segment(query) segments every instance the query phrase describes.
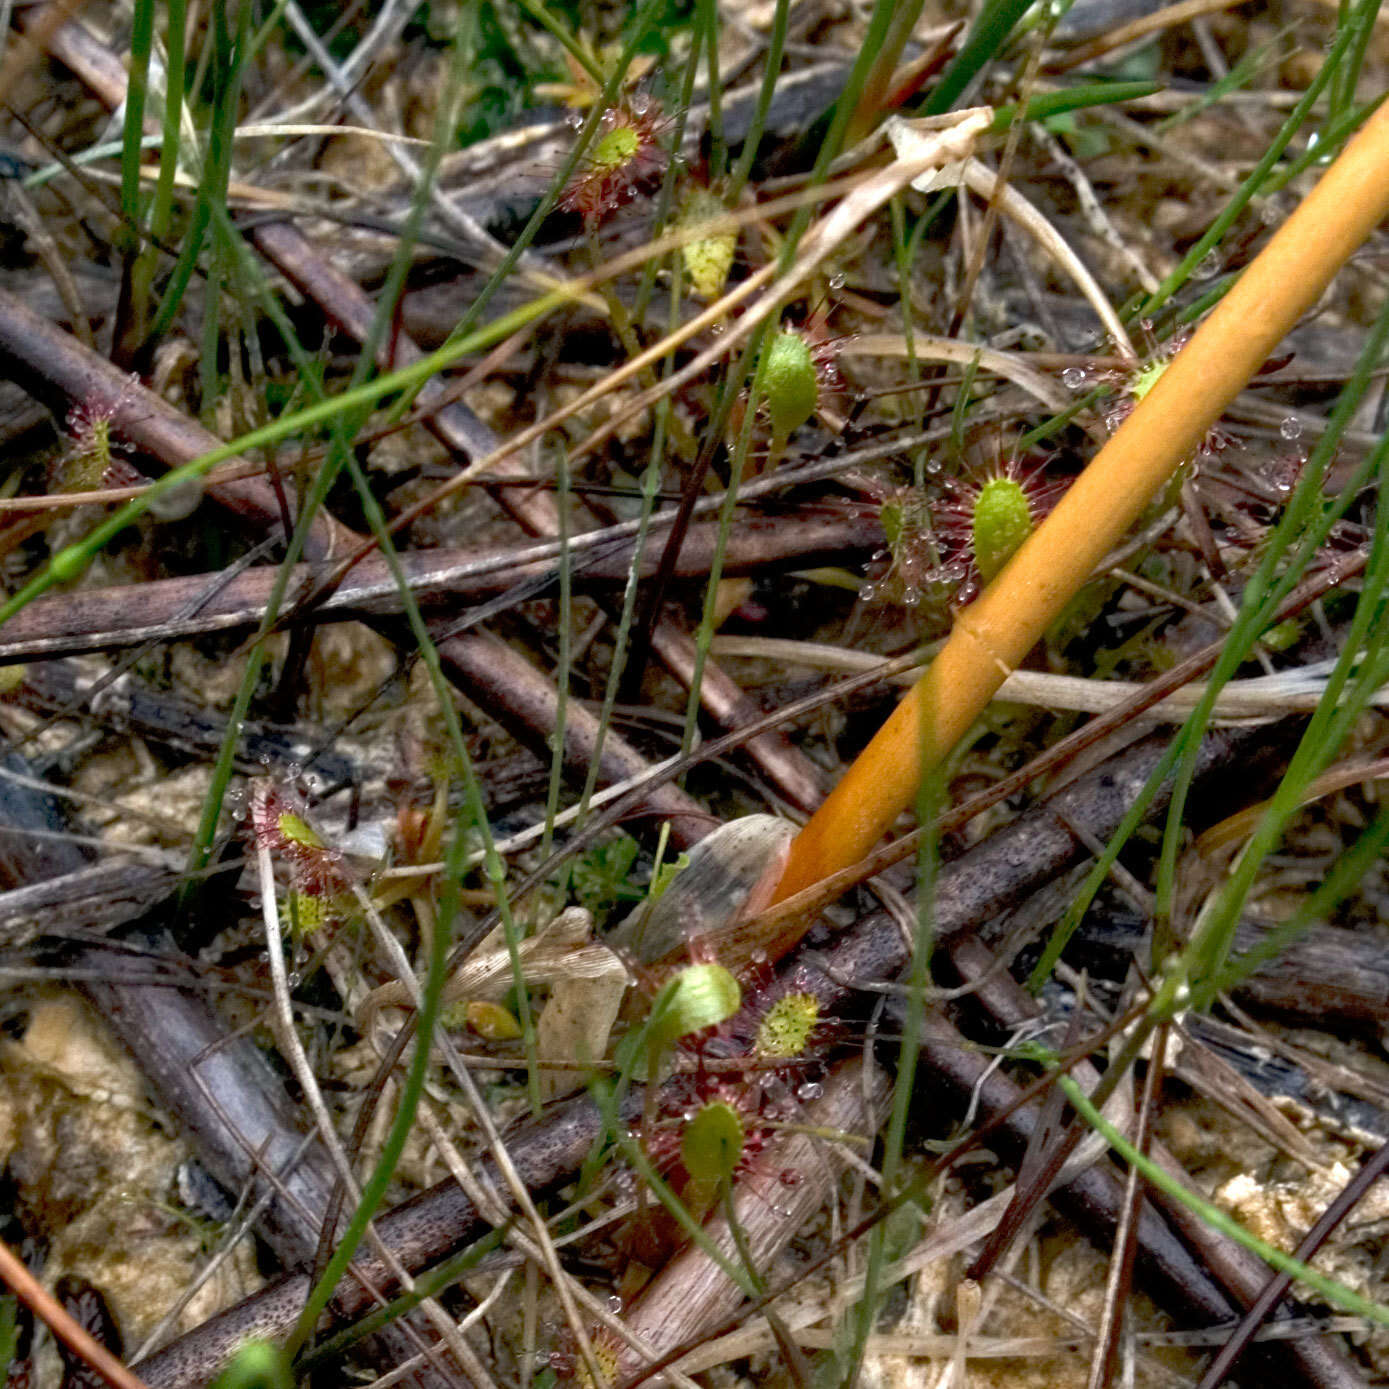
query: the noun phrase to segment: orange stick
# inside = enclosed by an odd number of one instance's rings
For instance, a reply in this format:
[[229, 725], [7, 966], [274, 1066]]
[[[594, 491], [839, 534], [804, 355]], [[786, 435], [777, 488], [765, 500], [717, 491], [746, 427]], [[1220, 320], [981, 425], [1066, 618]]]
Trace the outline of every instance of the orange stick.
[[791, 845], [788, 863], [773, 900], [780, 901], [862, 858], [914, 799], [925, 772], [940, 763], [971, 726], [1009, 672], [1018, 665], [1109, 551], [1117, 544], [1238, 393], [1389, 210], [1389, 108], [1380, 107], [1170, 364], [1163, 375], [982, 596], [960, 614], [944, 648]]
[[22, 1261], [7, 1245], [0, 1241], [0, 1277], [35, 1314], [46, 1323], [51, 1331], [115, 1389], [148, 1389], [143, 1381], [79, 1324], [73, 1318], [50, 1292], [42, 1286]]

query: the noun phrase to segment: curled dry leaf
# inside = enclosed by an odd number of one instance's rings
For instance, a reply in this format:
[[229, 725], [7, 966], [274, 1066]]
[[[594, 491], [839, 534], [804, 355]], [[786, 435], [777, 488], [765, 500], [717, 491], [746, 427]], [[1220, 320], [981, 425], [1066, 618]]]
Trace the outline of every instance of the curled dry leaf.
[[795, 827], [774, 815], [748, 815], [720, 826], [690, 851], [686, 864], [661, 894], [639, 905], [607, 938], [648, 964], [674, 952], [684, 952], [695, 938], [709, 935], [763, 909], [778, 879]]
[[[628, 972], [610, 948], [593, 942], [591, 914], [581, 908], [568, 908], [536, 935], [517, 946], [523, 973], [529, 984], [553, 984], [563, 980], [610, 981], [625, 988]], [[451, 1005], [468, 1001], [496, 1001], [503, 997], [514, 982], [510, 955], [498, 931], [492, 932], [449, 979], [443, 991], [443, 1004]], [[355, 1021], [358, 1030], [368, 1035], [383, 1008], [410, 1006], [412, 993], [402, 981], [396, 980], [371, 992], [357, 1011]]]
[[[580, 1069], [545, 1069], [544, 1061], [597, 1061], [603, 1059], [628, 986], [628, 973], [618, 957], [607, 945], [592, 944], [592, 918], [588, 912], [571, 908], [558, 917], [555, 926], [567, 918], [583, 919], [584, 934], [570, 950], [570, 958], [581, 962], [577, 970], [559, 970], [551, 981], [550, 995], [537, 1022], [537, 1053], [542, 1063], [539, 1075], [541, 1094], [547, 1100], [559, 1098], [583, 1087], [586, 1075]], [[601, 953], [611, 964], [602, 970], [590, 970], [586, 960]]]

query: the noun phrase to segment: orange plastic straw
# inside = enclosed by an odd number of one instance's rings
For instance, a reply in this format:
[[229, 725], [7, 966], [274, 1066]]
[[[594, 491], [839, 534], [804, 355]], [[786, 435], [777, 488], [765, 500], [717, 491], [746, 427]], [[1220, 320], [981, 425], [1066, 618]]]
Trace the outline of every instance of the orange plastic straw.
[[939, 763], [970, 728], [1011, 670], [1015, 669], [1110, 550], [1115, 546], [1304, 312], [1313, 306], [1339, 269], [1389, 211], [1389, 102], [1376, 112], [1232, 288], [1042, 524], [978, 600], [959, 614], [947, 644], [795, 840], [774, 901], [780, 901], [864, 857], [915, 797], [924, 773]]

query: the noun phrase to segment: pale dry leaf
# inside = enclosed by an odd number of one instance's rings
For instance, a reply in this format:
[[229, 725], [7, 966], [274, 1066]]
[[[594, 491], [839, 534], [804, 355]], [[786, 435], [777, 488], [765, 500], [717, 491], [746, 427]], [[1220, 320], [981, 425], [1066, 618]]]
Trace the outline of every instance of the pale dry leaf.
[[[614, 988], [626, 986], [628, 972], [610, 948], [592, 941], [592, 915], [578, 907], [566, 909], [536, 935], [519, 943], [517, 949], [522, 973], [528, 984], [553, 985], [565, 979], [610, 980]], [[468, 1001], [499, 1001], [514, 984], [512, 960], [499, 927], [487, 936], [445, 984], [441, 1000], [446, 1006]], [[383, 1008], [409, 1006], [413, 1000], [412, 989], [398, 978], [372, 992], [355, 1012], [355, 1026], [369, 1036]]]
[[580, 1068], [547, 1069], [544, 1064], [547, 1060], [586, 1063], [598, 1061], [605, 1055], [612, 1029], [618, 1017], [627, 985], [625, 973], [621, 977], [569, 978], [555, 982], [537, 1023], [537, 1053], [540, 1059], [539, 1081], [542, 1096], [546, 1101], [562, 1097], [584, 1087], [587, 1075]]
[[[620, 980], [625, 987], [628, 972], [614, 953], [605, 946], [594, 943], [592, 916], [583, 908], [571, 907], [561, 913], [537, 934], [517, 946], [523, 976], [529, 984], [556, 984], [565, 980]], [[511, 987], [514, 981], [510, 953], [494, 931], [450, 978], [445, 990], [446, 1001], [499, 1000]]]

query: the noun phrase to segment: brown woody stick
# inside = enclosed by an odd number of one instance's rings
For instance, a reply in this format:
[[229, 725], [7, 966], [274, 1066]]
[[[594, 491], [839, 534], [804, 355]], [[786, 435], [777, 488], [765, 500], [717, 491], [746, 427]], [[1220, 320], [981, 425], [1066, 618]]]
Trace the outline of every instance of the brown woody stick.
[[[279, 570], [262, 565], [219, 583], [217, 575], [207, 574], [148, 581], [138, 585], [48, 595], [33, 602], [0, 628], [0, 663], [42, 659], [255, 627], [260, 623]], [[864, 513], [749, 516], [730, 536], [723, 567], [730, 575], [759, 572], [782, 563], [803, 567], [858, 556], [882, 542], [880, 526]], [[453, 608], [494, 599], [529, 584], [552, 584], [557, 573], [555, 557], [535, 557], [540, 546], [472, 547], [402, 553], [399, 560], [421, 605]], [[334, 622], [400, 613], [401, 596], [383, 559], [373, 555], [360, 562], [330, 595], [302, 615], [308, 622]], [[625, 583], [632, 560], [631, 538], [623, 537], [574, 554], [575, 591]], [[707, 575], [717, 538], [717, 526], [701, 525], [691, 530], [681, 552], [678, 577], [697, 578]], [[298, 567], [289, 587], [290, 597], [309, 590], [319, 576], [318, 566]], [[642, 557], [640, 573], [654, 572], [660, 556], [650, 546]], [[291, 606], [285, 620], [296, 620]]]

